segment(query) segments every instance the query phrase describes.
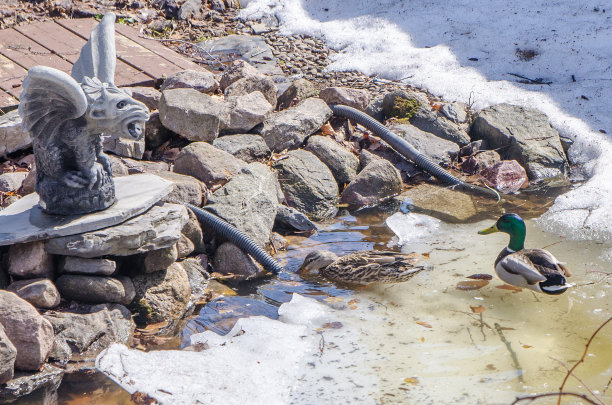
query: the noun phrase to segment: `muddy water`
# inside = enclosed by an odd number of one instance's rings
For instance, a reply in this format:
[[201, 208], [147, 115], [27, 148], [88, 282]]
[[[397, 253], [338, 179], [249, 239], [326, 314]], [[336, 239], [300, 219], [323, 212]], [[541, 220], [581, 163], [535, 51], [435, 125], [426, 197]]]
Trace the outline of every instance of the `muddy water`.
[[[284, 274], [276, 278], [240, 285], [240, 294], [278, 305], [289, 300], [294, 292], [337, 304], [353, 302], [337, 313], [341, 319], [362, 332], [351, 338], [367, 348], [371, 356], [362, 360], [360, 367], [371, 383], [367, 390], [369, 399], [381, 404], [508, 404], [518, 395], [556, 391], [566, 373], [564, 365], [571, 367], [580, 357], [588, 338], [612, 313], [612, 281], [610, 256], [612, 247], [596, 243], [574, 242], [565, 237], [542, 232], [529, 220], [526, 246], [545, 248], [564, 261], [573, 272], [571, 282], [577, 285], [561, 296], [547, 296], [524, 290], [520, 292], [497, 288], [503, 284], [496, 278], [493, 268], [494, 259], [507, 242], [506, 234], [476, 235], [478, 230], [489, 226], [502, 211], [517, 211], [525, 218], [537, 216], [546, 209], [551, 198], [524, 195], [519, 199], [496, 205], [485, 203], [483, 213], [473, 222], [458, 224], [441, 223], [437, 231], [419, 242], [400, 247], [385, 221], [399, 206], [342, 215], [324, 224], [318, 234], [307, 237], [289, 237], [290, 249], [278, 257], [291, 272], [297, 270], [305, 255], [313, 249], [331, 250], [339, 254], [366, 249], [390, 249], [427, 252], [435, 269], [421, 273], [407, 283], [358, 289], [332, 283], [316, 276]], [[599, 397], [604, 403], [612, 403], [612, 387], [605, 389], [612, 375], [612, 325], [602, 330], [591, 346], [585, 362], [577, 368], [576, 374], [586, 386], [571, 377], [566, 389]], [[89, 385], [64, 383], [60, 389], [60, 403], [129, 404], [129, 396], [108, 380], [92, 378]], [[492, 274], [493, 278], [485, 287], [469, 291], [457, 289], [457, 284], [476, 272]], [[551, 404], [557, 401], [544, 399], [536, 403]], [[563, 404], [579, 404], [567, 397]], [[38, 403], [24, 400], [17, 403]]]

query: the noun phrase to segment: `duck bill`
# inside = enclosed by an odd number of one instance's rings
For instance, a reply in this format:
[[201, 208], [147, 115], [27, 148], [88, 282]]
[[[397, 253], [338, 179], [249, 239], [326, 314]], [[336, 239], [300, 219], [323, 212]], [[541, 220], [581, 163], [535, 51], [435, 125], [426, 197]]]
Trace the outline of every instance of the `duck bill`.
[[488, 228], [478, 231], [478, 234], [483, 235], [491, 234], [492, 233], [499, 232], [499, 230], [496, 225], [494, 225]]

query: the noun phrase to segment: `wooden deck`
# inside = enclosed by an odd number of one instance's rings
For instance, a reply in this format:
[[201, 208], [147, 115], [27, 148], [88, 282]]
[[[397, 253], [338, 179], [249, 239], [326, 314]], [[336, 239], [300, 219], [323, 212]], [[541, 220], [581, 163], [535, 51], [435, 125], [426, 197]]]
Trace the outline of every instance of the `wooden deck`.
[[[18, 105], [21, 84], [29, 68], [38, 65], [48, 66], [70, 73], [73, 63], [78, 59], [81, 47], [86, 43], [93, 28], [98, 22], [94, 19], [64, 19], [33, 24], [0, 30], [0, 108]], [[115, 84], [119, 86], [152, 86], [163, 76], [187, 69], [194, 70], [204, 70], [200, 66], [156, 41], [140, 37], [137, 29], [121, 24], [115, 24], [117, 61], [115, 79]]]

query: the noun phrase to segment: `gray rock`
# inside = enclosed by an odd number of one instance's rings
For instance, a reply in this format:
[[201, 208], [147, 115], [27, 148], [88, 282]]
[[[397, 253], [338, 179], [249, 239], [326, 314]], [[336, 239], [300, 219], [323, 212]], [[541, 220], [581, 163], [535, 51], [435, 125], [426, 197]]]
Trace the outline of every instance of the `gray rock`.
[[203, 234], [201, 226], [199, 221], [193, 212], [188, 208], [189, 220], [183, 228], [182, 231], [182, 235], [187, 237], [193, 244], [195, 253], [203, 253], [205, 249]]
[[174, 172], [192, 176], [202, 181], [210, 188], [215, 185], [227, 182], [231, 177], [239, 172], [242, 168], [246, 167], [246, 163], [223, 151], [205, 142], [195, 142], [183, 148], [175, 160], [174, 168]]
[[389, 129], [402, 137], [412, 145], [416, 150], [432, 159], [434, 162], [449, 165], [452, 161], [451, 156], [456, 156], [459, 151], [458, 145], [450, 141], [442, 139], [430, 133], [421, 130], [409, 124], [394, 124]]
[[309, 232], [318, 230], [317, 226], [304, 215], [294, 208], [279, 204], [275, 221], [275, 227], [279, 227], [285, 229], [290, 229], [302, 232]]
[[14, 192], [20, 189], [26, 178], [29, 172], [7, 172], [0, 175], [0, 192]]
[[15, 110], [0, 116], [0, 156], [15, 152], [19, 150], [26, 149], [32, 145], [32, 140], [28, 131], [24, 130], [22, 127], [22, 121], [17, 110]]
[[158, 175], [163, 178], [172, 182], [173, 186], [172, 190], [168, 196], [164, 198], [164, 201], [171, 202], [183, 202], [197, 206], [201, 206], [203, 202], [206, 198], [207, 188], [205, 184], [199, 180], [193, 177], [173, 172], [159, 172]]
[[409, 100], [414, 100], [421, 106], [429, 106], [429, 101], [426, 96], [422, 93], [414, 92], [410, 91], [396, 90], [385, 94], [382, 103], [382, 108], [385, 118], [389, 118], [393, 116], [393, 108], [395, 103], [398, 98]]
[[318, 91], [314, 84], [305, 79], [298, 79], [292, 83], [281, 95], [278, 99], [277, 104], [277, 108], [280, 110], [288, 108], [308, 98], [317, 96]]
[[81, 308], [81, 313], [60, 312], [48, 311], [44, 316], [53, 326], [55, 332], [54, 345], [50, 358], [63, 363], [73, 360], [78, 361], [91, 361], [104, 349], [113, 343], [130, 344], [135, 328], [130, 311], [121, 304], [101, 304], [94, 306]]
[[220, 88], [224, 90], [232, 84], [238, 80], [250, 76], [255, 76], [260, 75], [257, 69], [244, 60], [235, 60], [223, 73], [219, 81]]
[[263, 75], [250, 75], [237, 80], [225, 89], [224, 93], [227, 98], [249, 94], [256, 91], [260, 91], [271, 106], [276, 106], [278, 90], [273, 80]]
[[41, 371], [34, 373], [15, 373], [14, 379], [10, 380], [6, 384], [0, 385], [0, 399], [9, 403], [18, 399], [35, 391], [41, 392], [41, 404], [58, 404], [57, 391], [65, 372], [63, 369], [48, 364], [44, 364]]
[[103, 148], [105, 152], [110, 152], [116, 155], [124, 157], [130, 157], [138, 159], [141, 159], [145, 151], [145, 138], [143, 137], [137, 140], [129, 139], [111, 134], [107, 134], [107, 136], [103, 138]]
[[195, 245], [194, 244], [188, 237], [183, 234], [181, 234], [181, 239], [180, 237], [179, 241], [176, 246], [177, 248], [177, 258], [180, 259], [184, 258], [188, 256], [192, 253], [193, 253], [195, 249]]
[[367, 165], [376, 160], [380, 160], [384, 158], [375, 154], [371, 152], [366, 149], [362, 149], [360, 152], [359, 159], [359, 171], [363, 170]]
[[[20, 189], [18, 192], [23, 195], [29, 194], [34, 192], [35, 190], [36, 178], [36, 169], [34, 166], [28, 173], [22, 184]], [[115, 175], [114, 172], [114, 165], [113, 168], [113, 175]], [[112, 156], [111, 159], [112, 161]]]
[[406, 202], [410, 205], [422, 212], [445, 221], [453, 223], [462, 223], [477, 214], [476, 208], [471, 196], [465, 193], [447, 188], [435, 185], [423, 183], [402, 193], [398, 197], [402, 202]]
[[239, 0], [225, 0], [224, 2], [226, 7], [228, 8], [237, 9], [241, 8], [241, 5]]
[[370, 101], [369, 93], [365, 90], [345, 87], [329, 87], [324, 89], [319, 93], [319, 97], [325, 101], [329, 105], [340, 104], [355, 108], [362, 111], [365, 111]]
[[262, 136], [253, 134], [241, 134], [237, 135], [230, 135], [219, 137], [212, 142], [213, 146], [231, 154], [235, 157], [250, 163], [260, 159], [264, 159], [270, 156], [271, 152]]
[[57, 289], [51, 280], [42, 278], [37, 279], [21, 280], [13, 282], [8, 286], [7, 290], [13, 292], [23, 299], [27, 301], [37, 308], [49, 309], [57, 307], [60, 303], [60, 295]]
[[17, 355], [15, 361], [15, 369], [27, 371], [35, 371], [40, 369], [47, 359], [53, 344], [53, 339], [54, 333], [51, 324], [39, 314], [37, 310], [29, 303], [11, 292], [0, 290], [0, 321], [8, 338], [17, 350]]
[[247, 132], [265, 120], [272, 112], [274, 108], [258, 90], [245, 95], [229, 97], [227, 101], [230, 109], [229, 124], [223, 128], [223, 132], [230, 133], [242, 133]]
[[173, 74], [167, 77], [159, 90], [161, 91], [180, 88], [191, 88], [203, 93], [208, 93], [213, 92], [218, 89], [219, 84], [212, 73], [206, 70], [202, 71], [184, 70]]
[[467, 125], [463, 125], [457, 124], [450, 120], [443, 114], [431, 109], [429, 105], [425, 105], [419, 109], [414, 117], [410, 118], [410, 123], [421, 130], [432, 134], [442, 139], [450, 141], [462, 146], [470, 143], [470, 137], [467, 133]]
[[473, 174], [492, 166], [497, 163], [501, 161], [500, 155], [495, 151], [489, 150], [485, 150], [468, 157], [463, 161], [461, 166], [462, 170], [468, 173]]
[[145, 254], [144, 260], [144, 264], [143, 269], [145, 273], [152, 273], [158, 271], [165, 270], [178, 259], [178, 252], [177, 245], [175, 244], [169, 247], [152, 251]]
[[14, 365], [17, 353], [16, 349], [9, 339], [7, 335], [5, 334], [3, 326], [0, 323], [0, 385], [12, 379], [14, 375]]
[[191, 295], [189, 280], [185, 271], [180, 263], [174, 263], [165, 270], [152, 273], [136, 275], [133, 280], [136, 291], [136, 297], [133, 304], [140, 314], [148, 323], [152, 323], [180, 319], [186, 311]]
[[224, 102], [218, 100], [208, 95], [193, 89], [181, 88], [163, 91], [160, 101], [159, 112], [160, 119], [163, 125], [167, 128], [191, 141], [205, 141], [209, 142], [215, 139], [218, 135], [221, 121], [227, 122], [229, 118], [229, 113]]
[[144, 136], [146, 148], [149, 149], [153, 149], [158, 147], [171, 138], [171, 133], [161, 122], [158, 111], [151, 112], [150, 118], [146, 125], [145, 130], [145, 136]]
[[367, 165], [352, 182], [347, 185], [341, 196], [342, 202], [358, 206], [366, 206], [375, 205], [401, 192], [402, 184], [401, 176], [398, 170], [389, 162], [383, 159], [376, 159]]
[[114, 178], [117, 200], [114, 205], [104, 210], [85, 215], [65, 216], [50, 216], [43, 213], [38, 203], [38, 194], [30, 194], [0, 212], [0, 222], [2, 226], [0, 230], [0, 246], [5, 245], [76, 234], [115, 225], [143, 212], [157, 202], [170, 191], [172, 183], [153, 175], [140, 174]]
[[469, 117], [467, 113], [469, 107], [467, 104], [459, 102], [454, 102], [452, 103], [446, 103], [442, 105], [440, 112], [450, 120], [457, 124], [464, 124], [468, 122]]
[[[109, 155], [109, 159], [111, 162], [112, 176], [114, 177], [127, 176], [129, 173], [127, 166], [124, 164], [120, 158], [113, 155]], [[34, 190], [34, 186], [32, 184], [32, 191]], [[24, 186], [26, 182], [27, 184], [28, 179], [24, 182]]]
[[516, 160], [525, 168], [530, 179], [540, 180], [548, 177], [563, 176], [567, 175], [568, 165], [567, 160], [560, 141], [558, 132], [552, 128], [546, 115], [537, 110], [506, 104], [498, 104], [485, 109], [479, 112], [471, 129], [471, 133], [475, 139], [485, 139], [491, 148], [500, 148], [500, 154], [504, 160]]
[[[126, 158], [122, 158], [121, 161], [127, 168], [130, 175], [147, 173], [152, 174], [157, 174], [161, 172], [166, 172], [170, 170], [170, 165], [166, 162], [154, 162], [150, 161], [138, 160]], [[166, 194], [169, 193], [171, 187], [170, 183], [166, 182], [168, 189]]]
[[318, 220], [333, 217], [337, 211], [338, 186], [329, 168], [310, 152], [302, 150], [296, 150], [288, 153], [287, 158], [278, 160], [274, 165], [278, 172], [278, 177], [288, 205], [293, 206], [313, 219]]
[[260, 247], [268, 243], [279, 203], [277, 193], [277, 180], [274, 174], [266, 165], [259, 163], [251, 163], [221, 188], [213, 193], [208, 202], [207, 209], [236, 227], [252, 238]]
[[202, 18], [204, 14], [202, 8], [202, 4], [201, 0], [186, 0], [181, 6], [178, 11], [177, 16], [179, 20], [198, 19]]
[[316, 156], [324, 163], [328, 166], [338, 183], [349, 183], [357, 176], [357, 172], [359, 165], [359, 159], [347, 149], [330, 137], [324, 136], [311, 136], [305, 149], [311, 152]]
[[52, 239], [46, 242], [46, 249], [49, 253], [90, 258], [108, 255], [125, 256], [146, 252], [171, 246], [178, 242], [181, 230], [188, 220], [187, 209], [182, 205], [165, 203], [153, 207], [148, 211], [119, 225], [81, 234]]
[[109, 259], [92, 259], [70, 256], [63, 256], [58, 269], [63, 273], [73, 274], [94, 275], [109, 276], [116, 272], [116, 262]]
[[370, 103], [366, 108], [365, 113], [382, 123], [385, 119], [385, 115], [383, 109], [383, 103], [384, 97], [378, 97], [373, 100]]
[[225, 242], [218, 247], [215, 253], [213, 264], [214, 272], [218, 273], [234, 281], [241, 281], [253, 279], [261, 276], [266, 273], [263, 268], [258, 264], [248, 255], [235, 245], [229, 242]]
[[55, 268], [52, 256], [46, 252], [44, 242], [37, 241], [35, 242], [15, 244], [10, 246], [8, 254], [8, 273], [14, 277], [21, 278], [40, 278], [38, 277], [48, 278], [53, 277]]
[[[153, 87], [141, 87], [138, 86], [134, 87], [123, 88], [131, 92], [132, 98], [143, 103], [151, 110], [157, 110], [159, 105], [159, 101], [161, 97], [161, 92]], [[150, 125], [148, 121], [147, 126]]]
[[210, 276], [205, 267], [203, 266], [207, 264], [207, 260], [204, 260], [204, 265], [202, 260], [199, 258], [188, 258], [180, 262], [187, 275], [191, 289], [191, 301], [197, 304], [200, 301], [204, 298], [209, 281]]
[[224, 12], [225, 10], [225, 5], [223, 1], [221, 0], [211, 0], [210, 3], [210, 8], [213, 10], [220, 12]]
[[298, 147], [304, 142], [306, 138], [318, 130], [328, 121], [332, 114], [331, 110], [324, 101], [318, 98], [309, 98], [301, 102], [295, 107], [272, 114], [257, 130], [262, 136], [271, 150], [277, 152], [287, 149]]
[[62, 296], [67, 299], [88, 303], [117, 303], [127, 305], [133, 300], [135, 292], [133, 282], [127, 277], [120, 277], [116, 278], [101, 276], [92, 276], [65, 274], [56, 279], [56, 285]]

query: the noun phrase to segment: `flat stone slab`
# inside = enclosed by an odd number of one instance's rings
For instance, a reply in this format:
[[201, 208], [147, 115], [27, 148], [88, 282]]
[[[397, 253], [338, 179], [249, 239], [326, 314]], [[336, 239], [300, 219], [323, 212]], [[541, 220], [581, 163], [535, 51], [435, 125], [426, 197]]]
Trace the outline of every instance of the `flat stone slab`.
[[144, 212], [164, 197], [169, 194], [172, 189], [173, 183], [151, 174], [135, 174], [135, 175], [114, 178], [115, 184], [117, 201], [110, 207], [104, 210], [83, 215], [63, 216], [45, 214], [38, 204], [39, 196], [35, 193], [29, 194], [0, 212], [0, 246], [72, 235], [100, 229], [118, 224]]

